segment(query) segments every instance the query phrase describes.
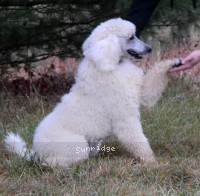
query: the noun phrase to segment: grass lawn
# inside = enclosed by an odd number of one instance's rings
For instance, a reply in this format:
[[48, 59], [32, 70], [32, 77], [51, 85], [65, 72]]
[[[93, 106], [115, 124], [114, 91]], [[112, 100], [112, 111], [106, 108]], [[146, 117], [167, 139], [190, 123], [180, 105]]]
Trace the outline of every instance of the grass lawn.
[[74, 165], [67, 169], [61, 168], [51, 168], [37, 163], [25, 161], [14, 155], [10, 154], [4, 149], [2, 141], [5, 134], [10, 131], [17, 132], [31, 145], [34, 129], [37, 124], [55, 105], [58, 101], [60, 97], [51, 97], [43, 98], [33, 95], [31, 98], [18, 96], [14, 97], [3, 91], [0, 95], [0, 147], [1, 151], [0, 158], [0, 195], [107, 195], [180, 195], [200, 195], [200, 95], [198, 92], [191, 91], [185, 87], [179, 85], [168, 88], [159, 104], [149, 112], [142, 108], [142, 122], [145, 133], [149, 140], [159, 163], [150, 166], [138, 164], [125, 150], [120, 148], [118, 143], [110, 140], [105, 142], [115, 146], [117, 150], [113, 153], [100, 154], [82, 163]]

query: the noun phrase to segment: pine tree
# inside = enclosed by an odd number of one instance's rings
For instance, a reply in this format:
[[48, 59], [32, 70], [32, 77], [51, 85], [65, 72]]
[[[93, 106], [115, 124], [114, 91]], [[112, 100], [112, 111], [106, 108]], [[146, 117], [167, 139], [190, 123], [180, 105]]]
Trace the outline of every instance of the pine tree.
[[6, 0], [4, 1], [0, 1], [0, 64], [2, 65], [9, 64], [14, 65], [25, 62], [27, 63], [37, 61], [54, 55], [61, 56], [79, 56], [81, 44], [93, 27], [97, 25], [99, 22], [118, 15], [118, 12], [114, 9], [116, 1], [114, 0], [106, 1], [108, 0], [66, 0], [68, 1], [60, 0], [34, 0], [30, 1], [22, 0]]

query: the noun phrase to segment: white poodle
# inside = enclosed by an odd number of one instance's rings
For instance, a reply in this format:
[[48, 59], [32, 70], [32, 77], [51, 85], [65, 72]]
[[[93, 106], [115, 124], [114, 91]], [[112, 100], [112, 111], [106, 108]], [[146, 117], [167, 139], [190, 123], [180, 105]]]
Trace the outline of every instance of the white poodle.
[[128, 58], [131, 55], [140, 58], [140, 55], [150, 52], [151, 48], [141, 41], [135, 36], [135, 26], [130, 22], [119, 18], [109, 20], [99, 25], [86, 40], [83, 45], [83, 50], [84, 58], [79, 67], [75, 83], [70, 92], [62, 97], [62, 101], [55, 108], [52, 112], [43, 119], [36, 129], [33, 139], [32, 149], [28, 150], [25, 143], [20, 136], [12, 133], [8, 134], [4, 139], [7, 149], [29, 159], [36, 153], [43, 161], [52, 166], [58, 165], [66, 167], [72, 164], [85, 159], [94, 154], [98, 151], [101, 140], [110, 135], [115, 135], [118, 139], [134, 156], [138, 157], [145, 162], [151, 162], [155, 161], [154, 155], [147, 139], [143, 133], [140, 117], [140, 104], [150, 107], [156, 104], [167, 84], [167, 71], [170, 67], [179, 63], [178, 60], [170, 60], [156, 64], [145, 76], [142, 69], [132, 63]]

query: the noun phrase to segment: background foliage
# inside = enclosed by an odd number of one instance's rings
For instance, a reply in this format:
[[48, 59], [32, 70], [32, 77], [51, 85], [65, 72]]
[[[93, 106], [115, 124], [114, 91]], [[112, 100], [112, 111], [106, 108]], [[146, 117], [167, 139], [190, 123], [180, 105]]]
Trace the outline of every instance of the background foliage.
[[170, 4], [170, 0], [160, 0], [160, 2], [157, 7], [152, 18], [151, 19], [151, 23], [150, 21], [151, 26], [177, 26], [179, 30], [186, 29], [192, 23], [198, 25], [199, 25], [198, 22], [200, 18], [200, 3], [198, 0], [197, 3], [197, 7], [195, 10], [192, 4], [192, 0], [178, 0], [174, 1], [173, 5], [173, 9]]
[[[54, 55], [62, 57], [71, 56], [75, 57], [80, 55], [81, 44], [93, 27], [109, 18], [120, 16], [125, 18], [130, 4], [132, 0], [112, 0], [108, 1], [104, 0], [84, 0], [80, 1], [76, 0], [46, 0], [28, 0], [0, 0], [0, 65], [4, 65], [8, 64], [15, 65], [25, 62], [28, 66], [31, 63]], [[191, 23], [199, 20], [200, 5], [198, 3], [196, 10], [192, 9], [192, 0], [177, 0], [172, 11], [170, 5], [170, 0], [161, 0], [155, 12], [149, 27], [160, 26], [177, 26], [181, 29]]]
[[1, 64], [18, 64], [25, 61], [30, 62], [40, 60], [49, 56], [56, 55], [66, 55], [75, 56], [79, 55], [80, 47], [82, 41], [90, 31], [90, 29], [94, 26], [101, 20], [105, 20], [110, 17], [112, 17], [116, 14], [112, 7], [116, 4], [113, 0], [109, 1], [104, 0], [82, 1], [72, 0], [68, 1], [60, 0], [50, 0], [46, 1], [40, 0], [27, 1], [23, 0], [17, 1], [0, 1], [0, 51], [1, 55], [0, 60]]

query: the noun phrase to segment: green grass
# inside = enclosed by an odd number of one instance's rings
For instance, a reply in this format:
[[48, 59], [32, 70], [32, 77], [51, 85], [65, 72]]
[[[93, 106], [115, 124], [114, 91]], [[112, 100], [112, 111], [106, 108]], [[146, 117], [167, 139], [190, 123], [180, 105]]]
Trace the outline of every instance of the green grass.
[[[1, 150], [0, 161], [0, 195], [29, 195], [107, 195], [192, 195], [200, 195], [200, 153], [199, 149], [200, 143], [200, 95], [196, 92], [191, 91], [179, 85], [167, 89], [162, 99], [156, 107], [150, 111], [142, 110], [142, 122], [145, 133], [149, 140], [158, 160], [158, 164], [149, 166], [136, 163], [133, 157], [125, 151], [118, 148], [118, 144], [115, 142], [111, 143], [116, 146], [117, 152], [114, 153], [100, 154], [82, 163], [74, 165], [70, 168], [52, 168], [33, 162], [28, 162], [14, 155], [9, 154], [4, 148], [2, 142], [0, 145]], [[46, 98], [41, 98], [37, 96], [32, 96], [31, 98], [19, 97], [14, 97], [6, 93], [1, 93], [0, 102], [0, 142], [8, 131], [13, 131], [19, 133], [30, 145], [35, 127], [40, 120], [51, 110], [59, 99], [50, 97]], [[113, 141], [106, 141], [109, 143]]]

